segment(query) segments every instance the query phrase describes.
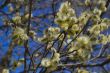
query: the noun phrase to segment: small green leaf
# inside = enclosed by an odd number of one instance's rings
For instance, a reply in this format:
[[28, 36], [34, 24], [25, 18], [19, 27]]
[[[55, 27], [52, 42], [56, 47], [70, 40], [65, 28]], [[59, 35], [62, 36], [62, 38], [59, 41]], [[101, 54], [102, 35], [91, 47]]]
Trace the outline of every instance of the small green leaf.
[[18, 45], [21, 46], [23, 45], [23, 41], [22, 40], [18, 40]]
[[19, 35], [15, 35], [11, 38], [14, 39], [15, 39], [19, 37]]

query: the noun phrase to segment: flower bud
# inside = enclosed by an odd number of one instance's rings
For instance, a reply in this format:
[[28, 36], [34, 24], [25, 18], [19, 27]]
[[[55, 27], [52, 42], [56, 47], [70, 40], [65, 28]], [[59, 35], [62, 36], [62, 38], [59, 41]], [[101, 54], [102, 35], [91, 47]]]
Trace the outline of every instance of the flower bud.
[[51, 60], [47, 58], [43, 58], [41, 62], [41, 65], [45, 67], [49, 67], [51, 64]]

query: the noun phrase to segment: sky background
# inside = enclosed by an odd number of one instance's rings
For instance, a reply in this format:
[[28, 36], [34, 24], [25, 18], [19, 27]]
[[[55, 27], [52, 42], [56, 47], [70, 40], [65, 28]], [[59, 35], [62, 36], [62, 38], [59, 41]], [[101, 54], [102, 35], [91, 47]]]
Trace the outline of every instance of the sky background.
[[[11, 38], [10, 37], [12, 32], [11, 27], [9, 27], [5, 29], [0, 29], [0, 59], [5, 55], [8, 49], [9, 45], [11, 41]], [[36, 7], [39, 7], [37, 8], [36, 9], [32, 11], [33, 17], [39, 16], [52, 13], [51, 2], [53, 0], [40, 0], [37, 4], [36, 2]], [[42, 36], [43, 34], [43, 30], [49, 27], [47, 26], [45, 26], [44, 23], [47, 24], [54, 24], [52, 21], [54, 20], [50, 17], [51, 18], [47, 17], [49, 18], [45, 17], [47, 18], [39, 18], [39, 19], [37, 18], [32, 20], [31, 24], [33, 25], [31, 26], [37, 26], [35, 25], [40, 24], [40, 27], [39, 25], [38, 30], [41, 30], [39, 31], [41, 32], [37, 31], [36, 32], [38, 36]], [[18, 46], [13, 50], [12, 58], [11, 58], [13, 63], [14, 60], [20, 59], [19, 58], [23, 58], [24, 48], [23, 46]], [[29, 43], [31, 50], [32, 53], [36, 48], [38, 45], [38, 43], [36, 42], [32, 42], [34, 41], [30, 40]], [[22, 71], [23, 70], [23, 66], [21, 66], [15, 70], [11, 71], [10, 69], [10, 73], [18, 73]], [[110, 4], [108, 10], [106, 13], [105, 13], [103, 17], [110, 18]], [[3, 22], [4, 16], [0, 14], [0, 27], [5, 24]], [[56, 3], [55, 10], [58, 11], [60, 4], [62, 0], [57, 0], [58, 2]], [[8, 11], [8, 6], [6, 6], [2, 9], [0, 9], [1, 10], [7, 13]], [[81, 14], [82, 9], [80, 6], [77, 10], [79, 16], [80, 12]], [[99, 68], [94, 68], [90, 70], [92, 71], [96, 71], [100, 70], [101, 72], [101, 69]], [[72, 73], [67, 70], [69, 69], [64, 69], [63, 73]], [[110, 69], [110, 64], [109, 64], [105, 66], [107, 68], [105, 69]], [[0, 0], [0, 5], [2, 5], [5, 0]], [[94, 53], [94, 55], [98, 54], [99, 50], [96, 50]], [[95, 47], [95, 49], [99, 49], [100, 48], [100, 44], [99, 46]], [[21, 9], [21, 15], [23, 15], [23, 9]], [[10, 17], [11, 19], [13, 16], [13, 14], [9, 15]], [[107, 32], [109, 32], [110, 34], [110, 29], [108, 29]], [[18, 52], [21, 56], [20, 57], [18, 56]], [[108, 53], [110, 53], [110, 50], [108, 50]], [[36, 20], [39, 21], [37, 24]], [[40, 69], [36, 72], [39, 73], [38, 71], [40, 70]], [[37, 27], [33, 28], [33, 29], [37, 29], [35, 28]], [[105, 34], [106, 32], [106, 31], [104, 32]], [[58, 25], [53, 25], [56, 26]], [[99, 62], [98, 60], [97, 62]]]

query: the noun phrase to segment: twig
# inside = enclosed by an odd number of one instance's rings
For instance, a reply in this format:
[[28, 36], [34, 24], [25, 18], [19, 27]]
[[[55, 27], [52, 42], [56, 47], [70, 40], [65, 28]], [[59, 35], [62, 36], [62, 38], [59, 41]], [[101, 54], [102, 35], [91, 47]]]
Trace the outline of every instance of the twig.
[[[29, 55], [28, 44], [28, 40], [26, 40], [24, 44], [25, 49], [24, 58], [25, 58], [24, 63], [24, 73], [27, 73], [27, 69], [26, 71], [27, 67], [26, 60], [27, 52]], [[29, 35], [30, 28], [31, 18], [32, 6], [32, 1], [34, 0], [29, 0], [29, 16], [27, 28], [27, 35]]]

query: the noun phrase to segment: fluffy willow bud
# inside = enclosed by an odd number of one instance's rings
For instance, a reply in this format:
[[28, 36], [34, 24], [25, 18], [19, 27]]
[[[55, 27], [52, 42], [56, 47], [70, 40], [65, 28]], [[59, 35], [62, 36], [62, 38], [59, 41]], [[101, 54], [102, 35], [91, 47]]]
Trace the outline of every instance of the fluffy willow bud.
[[86, 12], [81, 13], [81, 15], [78, 19], [79, 23], [82, 25], [86, 24], [86, 23], [91, 16], [92, 14], [90, 12], [86, 11]]
[[14, 39], [19, 38], [17, 39], [27, 40], [29, 38], [25, 32], [25, 30], [19, 27], [16, 27], [14, 30], [13, 35]]
[[77, 42], [83, 44], [83, 45], [87, 45], [91, 42], [90, 41], [89, 37], [85, 36], [79, 36], [81, 37], [77, 38]]
[[84, 69], [78, 69], [78, 73], [88, 73], [90, 72]]
[[90, 59], [90, 54], [91, 50], [83, 48], [82, 48], [78, 50], [78, 54], [82, 59], [84, 61], [88, 61], [86, 60]]
[[73, 36], [77, 35], [75, 34], [77, 33], [80, 31], [80, 27], [78, 27], [78, 24], [72, 24], [74, 25], [70, 28], [72, 29], [68, 29], [71, 31], [68, 31], [68, 34]]
[[50, 27], [44, 31], [44, 38], [46, 38], [46, 40], [51, 41], [57, 38], [60, 32], [60, 28], [56, 27]]
[[41, 62], [41, 64], [42, 66], [47, 67], [51, 66], [51, 60], [47, 58], [43, 58]]
[[101, 31], [106, 30], [108, 27], [106, 23], [101, 23], [100, 25]]
[[79, 49], [75, 46], [71, 46], [73, 47], [69, 48], [68, 52], [74, 52], [72, 51], [77, 50]]
[[71, 4], [67, 1], [63, 3], [62, 3], [60, 7], [59, 12], [63, 12], [61, 13], [65, 12], [63, 13], [67, 12], [67, 11], [71, 6]]
[[71, 8], [68, 9], [69, 14], [66, 15], [68, 16], [71, 17], [69, 16], [74, 16], [75, 14], [75, 10]]
[[102, 11], [96, 8], [95, 8], [93, 12], [95, 15], [101, 15]]
[[106, 5], [106, 1], [102, 0], [101, 0], [97, 3], [99, 4], [99, 9], [103, 10], [101, 11], [106, 11], [108, 9], [104, 6]]
[[93, 21], [96, 22], [100, 21], [101, 20], [99, 15], [93, 15], [92, 18]]
[[9, 13], [10, 12], [14, 11], [14, 9], [11, 4], [8, 4], [9, 9]]
[[52, 62], [59, 62], [60, 60], [60, 54], [58, 53], [54, 53], [54, 55], [52, 59]]
[[35, 39], [35, 35], [36, 35], [35, 31], [31, 31], [33, 30], [29, 31], [29, 36], [33, 38], [34, 39]]
[[106, 11], [107, 9], [108, 8], [105, 7], [101, 8], [102, 11]]
[[49, 32], [54, 33], [59, 33], [60, 32], [60, 28], [56, 27], [49, 27], [48, 30]]
[[22, 40], [28, 40], [30, 38], [26, 35], [28, 34], [21, 34], [20, 37]]
[[89, 29], [90, 33], [94, 33], [92, 34], [97, 35], [100, 33], [101, 29], [100, 30], [100, 25], [94, 25]]
[[[29, 17], [29, 13], [25, 15], [25, 19], [28, 19]], [[31, 14], [31, 17], [33, 17], [33, 14]]]
[[90, 0], [85, 0], [85, 4], [86, 6], [90, 5]]
[[26, 32], [25, 31], [25, 30], [19, 27], [16, 27], [14, 30], [14, 34], [19, 34], [19, 35]]
[[70, 17], [70, 21], [73, 23], [77, 23], [78, 20], [77, 19], [74, 15], [73, 17]]
[[63, 30], [67, 30], [69, 26], [72, 26], [70, 25], [77, 22], [77, 18], [76, 18], [74, 9], [72, 9], [70, 4], [67, 0], [66, 2], [62, 3], [58, 13], [57, 12], [57, 16], [55, 20], [55, 23], [59, 25]]
[[13, 69], [16, 69], [14, 68], [18, 67], [22, 65], [22, 62], [18, 61], [14, 61], [13, 65]]
[[72, 40], [73, 39], [67, 39], [67, 43], [70, 43]]
[[15, 18], [14, 16], [12, 20], [17, 24], [21, 24], [21, 16], [15, 16]]
[[110, 26], [109, 22], [110, 24], [110, 19], [106, 18], [104, 18], [100, 21], [102, 21], [102, 23], [106, 23], [109, 27]]
[[108, 37], [106, 35], [102, 34], [100, 34], [100, 36], [99, 43], [104, 44], [106, 44], [108, 41]]
[[53, 73], [51, 72], [57, 70], [58, 67], [57, 64], [53, 63], [52, 64], [48, 69], [46, 73]]
[[2, 73], [9, 73], [9, 69], [3, 69]]
[[65, 30], [67, 30], [69, 25], [69, 24], [65, 22], [66, 23], [61, 24], [61, 26], [60, 27]]
[[108, 37], [109, 42], [108, 40], [109, 43], [110, 41], [110, 34]]
[[54, 51], [56, 54], [57, 50], [53, 47], [52, 46], [51, 51]]

